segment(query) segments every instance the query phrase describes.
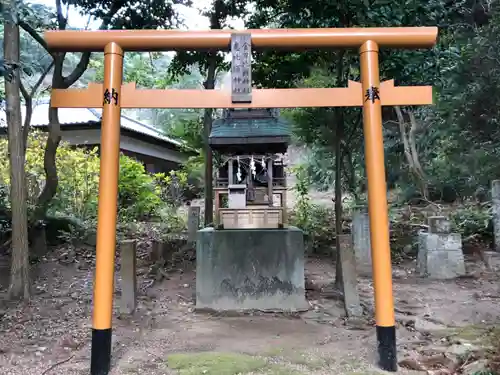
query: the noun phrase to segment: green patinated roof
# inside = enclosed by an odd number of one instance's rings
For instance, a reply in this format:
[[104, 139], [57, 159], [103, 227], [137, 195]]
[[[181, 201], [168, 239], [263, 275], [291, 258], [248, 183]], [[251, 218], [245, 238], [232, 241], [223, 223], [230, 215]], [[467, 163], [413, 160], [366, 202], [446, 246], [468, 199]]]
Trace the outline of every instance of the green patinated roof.
[[290, 137], [291, 131], [289, 122], [281, 118], [272, 118], [236, 119], [218, 119], [213, 122], [210, 138], [226, 138], [249, 137]]

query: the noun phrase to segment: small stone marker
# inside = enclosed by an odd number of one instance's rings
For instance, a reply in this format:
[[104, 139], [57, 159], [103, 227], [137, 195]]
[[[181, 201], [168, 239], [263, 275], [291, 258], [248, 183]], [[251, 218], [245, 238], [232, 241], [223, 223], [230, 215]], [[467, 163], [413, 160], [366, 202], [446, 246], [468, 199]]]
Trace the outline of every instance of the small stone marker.
[[126, 240], [120, 243], [121, 259], [121, 266], [120, 270], [121, 276], [121, 292], [120, 309], [123, 314], [133, 314], [136, 308], [137, 287], [136, 266], [136, 242], [133, 240]]
[[367, 206], [357, 206], [353, 212], [352, 225], [352, 230], [351, 228], [352, 235], [353, 247], [356, 258], [357, 270], [360, 274], [371, 275], [372, 271], [371, 246], [370, 235], [370, 224]]
[[500, 180], [494, 180], [491, 187], [492, 203], [493, 216], [494, 238], [495, 252], [500, 252]]
[[349, 317], [357, 317], [362, 316], [363, 312], [360, 302], [357, 286], [357, 282], [356, 261], [353, 249], [351, 235], [347, 234], [339, 235], [340, 249], [336, 249], [340, 252], [340, 258], [342, 266], [342, 275], [344, 294], [344, 300], [346, 315]]
[[466, 274], [462, 246], [461, 235], [458, 233], [451, 233], [451, 223], [446, 217], [440, 216], [428, 217], [429, 232], [419, 232], [419, 249], [417, 261], [417, 272], [420, 276], [438, 279], [452, 279]]
[[190, 243], [194, 243], [196, 242], [197, 234], [198, 229], [199, 231], [200, 219], [200, 212], [201, 208], [198, 206], [189, 206], [188, 211], [188, 220], [187, 224], [188, 228], [188, 242]]

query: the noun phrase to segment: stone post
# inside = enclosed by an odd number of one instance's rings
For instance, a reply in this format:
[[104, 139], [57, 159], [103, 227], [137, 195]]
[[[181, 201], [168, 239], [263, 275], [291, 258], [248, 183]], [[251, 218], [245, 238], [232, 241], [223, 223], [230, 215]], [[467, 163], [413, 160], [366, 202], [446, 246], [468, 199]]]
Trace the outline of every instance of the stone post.
[[194, 243], [196, 242], [197, 232], [199, 230], [200, 220], [200, 207], [198, 206], [189, 206], [188, 209], [188, 220], [187, 224], [188, 228], [188, 243]]
[[340, 259], [342, 267], [342, 277], [344, 293], [344, 300], [346, 315], [349, 317], [358, 317], [362, 315], [363, 310], [360, 304], [360, 300], [357, 285], [356, 258], [353, 249], [352, 239], [351, 235], [341, 234], [343, 235], [339, 235], [340, 250]]
[[491, 188], [492, 201], [493, 217], [494, 239], [494, 247], [496, 252], [500, 252], [500, 180], [493, 180]]
[[133, 240], [126, 240], [120, 243], [121, 259], [121, 265], [120, 269], [121, 279], [121, 290], [120, 311], [124, 314], [133, 314], [136, 308], [137, 288], [136, 263], [136, 242]]
[[428, 224], [429, 228], [428, 232], [419, 232], [419, 248], [417, 260], [417, 272], [420, 276], [438, 279], [452, 279], [465, 274], [465, 266], [460, 233], [451, 233], [451, 223], [446, 217], [438, 216], [428, 217]]
[[371, 275], [372, 269], [371, 253], [370, 230], [370, 225], [368, 212], [368, 208], [365, 206], [357, 206], [353, 212], [352, 225], [352, 237], [353, 247], [356, 259], [357, 269], [360, 274], [364, 274]]

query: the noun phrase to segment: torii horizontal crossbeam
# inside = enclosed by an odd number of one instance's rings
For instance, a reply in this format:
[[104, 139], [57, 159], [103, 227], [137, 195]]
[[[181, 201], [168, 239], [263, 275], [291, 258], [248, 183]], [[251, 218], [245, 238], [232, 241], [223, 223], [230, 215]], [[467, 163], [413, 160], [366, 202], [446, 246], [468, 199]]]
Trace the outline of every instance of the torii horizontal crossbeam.
[[[361, 84], [350, 80], [347, 88], [307, 88], [285, 89], [261, 89], [253, 90], [251, 103], [232, 103], [230, 92], [222, 90], [154, 89], [136, 89], [135, 83], [122, 84], [120, 104], [121, 108], [285, 108], [308, 107], [363, 107], [363, 97]], [[381, 104], [385, 106], [424, 105], [432, 104], [432, 86], [395, 87], [393, 80], [381, 82], [380, 90]], [[100, 84], [90, 83], [87, 89], [53, 89], [51, 106], [58, 108], [99, 108], [103, 106], [103, 86]]]
[[376, 43], [381, 47], [392, 48], [425, 48], [432, 47], [436, 43], [438, 32], [437, 27], [397, 27], [393, 28], [339, 28], [305, 29], [255, 29], [241, 31], [227, 30], [192, 31], [172, 30], [116, 30], [94, 31], [67, 30], [61, 31], [46, 31], [43, 36], [50, 50], [54, 51], [75, 52], [102, 52], [107, 44], [115, 42], [125, 51], [157, 51], [180, 50], [229, 50], [231, 33], [239, 32], [251, 34], [252, 44], [252, 49], [275, 48], [273, 49], [299, 50], [317, 48], [358, 48], [365, 42], [370, 40]]

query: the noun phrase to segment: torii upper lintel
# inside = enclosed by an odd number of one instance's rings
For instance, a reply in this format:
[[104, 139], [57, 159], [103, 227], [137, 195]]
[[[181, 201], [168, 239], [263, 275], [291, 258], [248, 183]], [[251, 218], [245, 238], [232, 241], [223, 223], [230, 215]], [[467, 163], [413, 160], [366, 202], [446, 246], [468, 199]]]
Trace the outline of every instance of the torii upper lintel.
[[125, 51], [147, 51], [192, 50], [230, 50], [231, 33], [251, 33], [252, 49], [264, 49], [269, 48], [291, 50], [300, 50], [316, 48], [358, 48], [369, 39], [382, 48], [429, 48], [436, 44], [438, 32], [437, 27], [396, 27], [394, 28], [354, 28], [288, 29], [263, 29], [238, 31], [228, 30], [189, 31], [173, 30], [120, 30], [86, 31], [69, 30], [61, 31], [45, 31], [44, 37], [50, 50], [64, 52], [102, 52], [106, 45], [113, 42], [117, 44]]

